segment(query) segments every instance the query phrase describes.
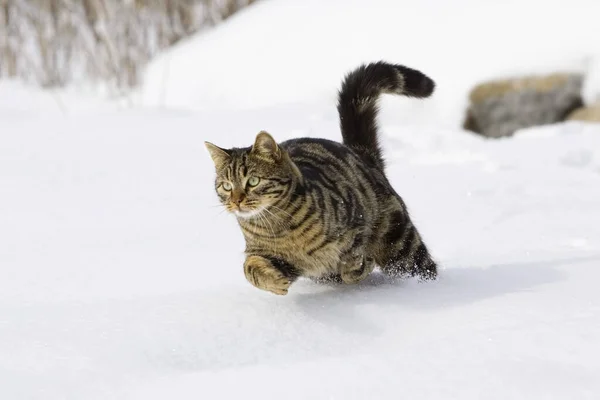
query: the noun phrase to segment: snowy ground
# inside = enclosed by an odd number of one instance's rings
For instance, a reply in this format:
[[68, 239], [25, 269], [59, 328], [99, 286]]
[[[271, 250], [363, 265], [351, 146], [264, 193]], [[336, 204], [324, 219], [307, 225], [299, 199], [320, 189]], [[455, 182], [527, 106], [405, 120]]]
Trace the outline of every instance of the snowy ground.
[[407, 201], [420, 228], [443, 268], [437, 283], [390, 282], [377, 275], [357, 287], [324, 287], [300, 281], [286, 297], [276, 297], [255, 289], [245, 282], [241, 268], [243, 240], [231, 216], [220, 213], [211, 189], [212, 165], [202, 145], [206, 130], [222, 143], [245, 142], [260, 128], [268, 128], [281, 139], [298, 135], [337, 137], [335, 111], [292, 107], [237, 114], [234, 120], [218, 113], [130, 112], [78, 117], [4, 117], [0, 154], [0, 272], [0, 397], [8, 399], [131, 399], [260, 398], [396, 398], [395, 392], [422, 399], [457, 398], [596, 398], [600, 392], [600, 296], [597, 289], [600, 269], [600, 127], [572, 124], [536, 130], [511, 140], [487, 142], [459, 131], [432, 130], [402, 125], [392, 114], [393, 101], [385, 103], [383, 127], [392, 180]]
[[[458, 129], [444, 117], [455, 107], [449, 88], [429, 103], [385, 97], [380, 123], [392, 182], [408, 204], [414, 219], [442, 268], [439, 281], [432, 283], [392, 282], [376, 274], [356, 287], [322, 286], [303, 281], [294, 285], [288, 296], [280, 297], [254, 289], [242, 276], [243, 239], [232, 216], [221, 213], [212, 189], [213, 165], [202, 143], [206, 139], [223, 146], [245, 145], [263, 128], [280, 140], [303, 135], [339, 139], [336, 110], [328, 95], [312, 100], [299, 93], [297, 99], [280, 97], [280, 85], [269, 86], [252, 111], [245, 106], [247, 91], [235, 96], [236, 81], [224, 80], [225, 107], [209, 91], [200, 111], [192, 111], [185, 91], [175, 90], [181, 104], [159, 109], [114, 107], [76, 96], [31, 92], [13, 83], [0, 86], [0, 399], [128, 399], [450, 399], [596, 399], [600, 397], [600, 295], [597, 282], [600, 276], [600, 125], [572, 123], [528, 130], [511, 139], [487, 141]], [[324, 76], [319, 87], [325, 94], [341, 77]], [[477, 62], [464, 74], [485, 74]], [[219, 79], [214, 73], [211, 82], [197, 78], [206, 89]], [[273, 16], [284, 11], [261, 5], [266, 10]], [[346, 58], [328, 70], [346, 68]], [[253, 17], [250, 10], [235, 23]]]

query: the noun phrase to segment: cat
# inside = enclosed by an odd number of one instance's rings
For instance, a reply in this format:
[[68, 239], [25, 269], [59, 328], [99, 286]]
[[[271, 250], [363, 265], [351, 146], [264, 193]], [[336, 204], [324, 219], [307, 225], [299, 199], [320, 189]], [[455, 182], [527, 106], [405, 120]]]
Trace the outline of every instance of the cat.
[[343, 143], [317, 138], [299, 138], [278, 143], [267, 131], [259, 131], [251, 147], [225, 149], [208, 142], [204, 142], [216, 169], [215, 189], [220, 202], [236, 217], [246, 242], [244, 269], [246, 279], [257, 288], [279, 295], [286, 295], [291, 284], [299, 277], [315, 279], [334, 279], [347, 284], [358, 283], [370, 274], [377, 265], [389, 277], [410, 276], [425, 280], [436, 280], [437, 266], [410, 217], [406, 205], [387, 179], [382, 151], [378, 142], [378, 129], [376, 119], [380, 94], [387, 93], [419, 98], [429, 97], [435, 89], [435, 82], [420, 71], [401, 65], [380, 61], [361, 65], [345, 75], [338, 93], [338, 110]]

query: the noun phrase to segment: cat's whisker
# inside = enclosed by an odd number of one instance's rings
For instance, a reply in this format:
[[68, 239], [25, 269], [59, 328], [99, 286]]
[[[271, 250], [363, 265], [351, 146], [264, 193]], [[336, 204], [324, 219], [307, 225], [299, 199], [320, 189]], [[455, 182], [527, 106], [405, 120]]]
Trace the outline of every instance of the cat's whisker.
[[284, 228], [284, 229], [288, 228], [289, 224], [284, 220], [280, 217], [274, 214], [269, 210], [266, 208], [262, 211], [264, 211], [274, 218], [272, 222], [276, 224], [280, 228]]
[[272, 229], [266, 220], [264, 216], [259, 214], [258, 217], [260, 221], [265, 227], [266, 228], [271, 231], [271, 235], [273, 235], [273, 233]]
[[293, 218], [293, 216], [288, 212], [284, 210], [279, 207], [274, 205], [273, 205], [268, 206], [275, 209], [279, 212], [282, 213], [291, 218]]
[[[273, 227], [273, 223], [275, 223], [278, 221], [271, 221], [269, 217], [266, 215], [262, 215], [260, 216], [264, 219], [263, 220], [268, 226], [271, 231], [272, 236], [275, 237], [275, 231]], [[267, 209], [262, 210], [270, 214], [270, 211], [269, 213]]]
[[[264, 217], [265, 220], [269, 225], [270, 226], [273, 237], [277, 237], [276, 236], [275, 230], [272, 223], [266, 215]], [[273, 223], [276, 223], [276, 221], [273, 221]], [[269, 211], [265, 209], [264, 211]]]
[[211, 205], [208, 207], [215, 208], [221, 208], [221, 209], [218, 213], [218, 215], [220, 215], [227, 211], [229, 211], [228, 207], [224, 204], [217, 204], [215, 205]]

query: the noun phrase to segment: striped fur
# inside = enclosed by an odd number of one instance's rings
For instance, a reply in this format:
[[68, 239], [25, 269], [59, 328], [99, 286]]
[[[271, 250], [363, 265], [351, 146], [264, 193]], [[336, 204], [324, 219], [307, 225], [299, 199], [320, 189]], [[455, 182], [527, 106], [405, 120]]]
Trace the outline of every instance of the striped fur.
[[349, 284], [361, 281], [377, 266], [391, 276], [417, 276], [423, 279], [436, 279], [437, 268], [410, 217], [404, 202], [392, 187], [385, 174], [382, 153], [377, 140], [377, 103], [380, 93], [391, 93], [423, 98], [430, 96], [434, 89], [433, 81], [420, 72], [400, 65], [379, 62], [361, 66], [345, 77], [339, 94], [338, 107], [343, 143], [323, 139], [303, 138], [277, 143], [269, 133], [263, 131], [258, 134], [253, 145], [245, 148], [222, 149], [210, 143], [205, 143], [216, 166], [215, 188], [221, 202], [229, 211], [235, 213], [246, 242], [244, 272], [249, 282], [261, 289], [283, 295], [298, 276], [319, 279], [332, 277]]

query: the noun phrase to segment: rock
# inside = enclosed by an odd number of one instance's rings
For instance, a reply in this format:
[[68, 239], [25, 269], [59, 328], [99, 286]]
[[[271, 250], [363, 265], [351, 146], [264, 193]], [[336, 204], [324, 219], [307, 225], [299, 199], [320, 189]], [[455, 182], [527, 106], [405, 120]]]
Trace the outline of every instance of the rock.
[[600, 122], [600, 103], [596, 104], [579, 108], [574, 111], [567, 116], [567, 120], [572, 120], [592, 122]]
[[469, 97], [470, 101], [463, 127], [484, 136], [496, 138], [511, 136], [519, 129], [563, 121], [571, 112], [583, 105], [581, 94], [583, 82], [583, 75], [578, 74], [559, 73], [545, 76], [531, 76], [519, 78], [485, 82], [476, 86], [471, 92]]

